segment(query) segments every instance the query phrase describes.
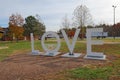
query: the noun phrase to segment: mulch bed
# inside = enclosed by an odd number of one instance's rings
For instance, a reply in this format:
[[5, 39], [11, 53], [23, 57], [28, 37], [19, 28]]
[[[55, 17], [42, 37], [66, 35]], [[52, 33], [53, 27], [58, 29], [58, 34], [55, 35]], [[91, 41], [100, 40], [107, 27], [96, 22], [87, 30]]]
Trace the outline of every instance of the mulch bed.
[[77, 58], [63, 58], [59, 55], [54, 57], [38, 56], [34, 56], [27, 54], [16, 54], [18, 55], [13, 55], [4, 60], [0, 62], [0, 80], [60, 80], [58, 79], [62, 76], [59, 77], [59, 73], [64, 71], [66, 70], [73, 69], [78, 67], [90, 65], [99, 66], [104, 66], [110, 63], [114, 60], [118, 58], [117, 57], [112, 55], [107, 55], [107, 60], [103, 61], [97, 60], [88, 60], [83, 58], [84, 54], [81, 57]]

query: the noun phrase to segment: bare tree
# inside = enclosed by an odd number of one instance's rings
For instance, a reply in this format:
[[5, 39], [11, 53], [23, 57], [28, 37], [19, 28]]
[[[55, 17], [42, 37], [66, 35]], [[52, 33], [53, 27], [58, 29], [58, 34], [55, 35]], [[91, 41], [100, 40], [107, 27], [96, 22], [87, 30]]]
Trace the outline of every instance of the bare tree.
[[73, 21], [74, 26], [75, 26], [80, 28], [81, 26], [81, 28], [85, 26], [93, 24], [92, 23], [92, 17], [90, 13], [88, 8], [84, 5], [80, 5], [79, 7], [78, 5], [74, 11], [74, 18], [73, 16], [74, 22]]
[[66, 14], [62, 19], [61, 27], [67, 29], [69, 29], [70, 25], [70, 23]]
[[9, 18], [9, 24], [17, 26], [21, 26], [19, 27], [23, 26], [24, 22], [24, 18], [19, 14], [17, 12], [16, 14], [12, 14]]
[[43, 25], [44, 23], [41, 18], [39, 14], [36, 14], [35, 17], [38, 21], [39, 23], [40, 21]]
[[79, 7], [78, 5], [74, 11], [74, 15], [73, 20], [74, 20], [73, 25], [74, 26], [81, 29], [79, 37], [82, 39], [84, 38], [85, 34], [85, 32], [84, 27], [88, 25], [91, 25], [92, 23], [92, 17], [90, 13], [88, 8], [84, 5], [80, 5]]

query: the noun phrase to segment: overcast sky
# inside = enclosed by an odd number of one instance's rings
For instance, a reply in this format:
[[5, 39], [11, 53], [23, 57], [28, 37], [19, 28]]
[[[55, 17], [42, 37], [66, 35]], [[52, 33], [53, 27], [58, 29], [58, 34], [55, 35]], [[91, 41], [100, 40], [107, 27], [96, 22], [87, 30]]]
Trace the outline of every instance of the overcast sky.
[[93, 18], [94, 25], [95, 24], [105, 23], [108, 24], [113, 24], [113, 9], [112, 5], [117, 5], [116, 12], [116, 22], [120, 22], [120, 0], [0, 0], [0, 26], [5, 27], [9, 26], [8, 25], [9, 17], [12, 13], [17, 13], [21, 14], [24, 18], [31, 15], [36, 16], [34, 15], [38, 14], [40, 15], [42, 20], [46, 26], [47, 31], [54, 31], [59, 30], [61, 23], [63, 17], [67, 14], [70, 20], [71, 20], [73, 16], [73, 12], [76, 7], [82, 4], [87, 6], [88, 7]]

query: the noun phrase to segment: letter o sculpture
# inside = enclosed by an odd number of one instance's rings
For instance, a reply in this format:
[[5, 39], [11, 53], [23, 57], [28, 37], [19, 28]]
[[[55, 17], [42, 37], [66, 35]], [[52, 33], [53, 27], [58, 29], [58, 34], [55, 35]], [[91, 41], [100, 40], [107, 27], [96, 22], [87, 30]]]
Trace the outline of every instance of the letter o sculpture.
[[[41, 42], [43, 48], [46, 52], [51, 53], [58, 52], [58, 51], [60, 48], [61, 44], [60, 43], [60, 39], [58, 35], [54, 32], [50, 31], [49, 31], [45, 33], [44, 33], [42, 37]], [[45, 37], [49, 34], [54, 35], [56, 37], [57, 41], [57, 46], [54, 50], [50, 50], [46, 47], [44, 43], [45, 39]]]

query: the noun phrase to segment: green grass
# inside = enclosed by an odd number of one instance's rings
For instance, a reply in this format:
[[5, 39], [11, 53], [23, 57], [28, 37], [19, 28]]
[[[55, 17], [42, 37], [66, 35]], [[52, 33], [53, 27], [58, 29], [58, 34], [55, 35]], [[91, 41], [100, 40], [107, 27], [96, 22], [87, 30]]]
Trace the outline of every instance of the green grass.
[[104, 38], [103, 40], [106, 42], [120, 42], [120, 38], [112, 39], [114, 38]]
[[[103, 40], [105, 42], [120, 42], [120, 38], [115, 38], [115, 39], [111, 37], [112, 38], [105, 38], [101, 39], [100, 37], [100, 39], [94, 38], [91, 39], [95, 40]], [[81, 40], [80, 38], [79, 40]], [[85, 39], [84, 38], [84, 40], [85, 40]]]
[[[67, 76], [69, 76], [70, 79], [71, 77], [71, 80], [109, 80], [112, 76], [116, 76], [116, 77], [120, 78], [120, 59], [119, 59], [117, 60], [116, 60], [110, 64], [105, 66], [101, 66], [103, 67], [99, 66], [93, 67], [92, 64], [89, 68], [89, 66], [81, 67], [71, 70], [69, 70]], [[65, 78], [67, 79], [69, 77]], [[113, 80], [115, 79], [110, 79]], [[118, 78], [117, 80], [119, 80]]]
[[0, 61], [13, 54], [26, 51], [29, 50], [30, 50], [30, 42], [25, 41], [21, 41], [17, 43], [15, 42], [0, 42], [0, 47], [9, 47], [5, 49], [0, 49]]
[[100, 79], [104, 80], [108, 80], [108, 79], [111, 74], [112, 68], [111, 67], [97, 68], [93, 69], [84, 67], [82, 68], [78, 68], [70, 71], [71, 75], [71, 79], [73, 77], [75, 79], [79, 79], [92, 80]]

